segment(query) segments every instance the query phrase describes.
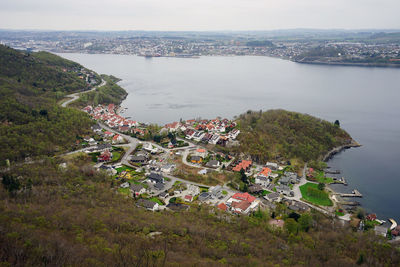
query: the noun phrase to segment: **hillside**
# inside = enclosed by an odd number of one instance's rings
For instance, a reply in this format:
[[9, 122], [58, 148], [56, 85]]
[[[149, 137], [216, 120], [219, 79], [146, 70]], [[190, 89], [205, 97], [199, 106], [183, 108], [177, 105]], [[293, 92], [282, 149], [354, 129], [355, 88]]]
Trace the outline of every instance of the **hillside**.
[[248, 112], [239, 116], [239, 122], [241, 133], [238, 138], [240, 142], [240, 146], [239, 151], [251, 155], [253, 160], [261, 162], [278, 159], [285, 160], [298, 160], [305, 162], [312, 160], [318, 160], [330, 150], [335, 147], [349, 143], [353, 140], [348, 133], [332, 123], [304, 114], [282, 110], [271, 110], [264, 112]]
[[18, 189], [0, 186], [0, 261], [7, 266], [194, 266], [223, 266], [356, 266], [361, 263], [367, 266], [397, 266], [400, 262], [400, 252], [372, 232], [362, 233], [356, 232], [339, 222], [316, 213], [304, 213], [297, 222], [284, 205], [278, 205], [273, 215], [282, 217], [286, 222], [286, 228], [274, 228], [269, 225], [270, 212], [259, 212], [252, 216], [234, 216], [219, 212], [206, 206], [193, 205], [189, 211], [177, 212], [168, 211], [151, 212], [136, 207], [133, 200], [116, 193], [111, 189], [109, 176], [94, 171], [83, 159], [68, 162], [68, 169], [64, 170], [60, 169], [55, 161], [45, 161], [42, 165], [25, 166], [14, 170], [9, 174], [8, 181], [17, 181]]
[[96, 106], [99, 104], [108, 104], [113, 103], [111, 104], [119, 105], [122, 101], [127, 96], [127, 92], [121, 87], [117, 83], [119, 79], [111, 75], [112, 76], [105, 75], [101, 75], [102, 79], [108, 82], [104, 86], [100, 87], [93, 91], [81, 95], [79, 99], [71, 104], [71, 105], [80, 109], [88, 105]]
[[83, 67], [78, 64], [44, 52], [28, 54], [11, 49], [0, 45], [0, 144], [0, 166], [4, 166], [6, 158], [13, 162], [22, 160], [28, 157], [33, 157], [41, 155], [52, 155], [58, 151], [69, 149], [76, 140], [76, 136], [83, 135], [90, 131], [91, 120], [83, 113], [73, 109], [60, 108], [55, 101], [70, 92], [81, 90], [88, 86], [84, 80], [78, 76], [78, 72]]

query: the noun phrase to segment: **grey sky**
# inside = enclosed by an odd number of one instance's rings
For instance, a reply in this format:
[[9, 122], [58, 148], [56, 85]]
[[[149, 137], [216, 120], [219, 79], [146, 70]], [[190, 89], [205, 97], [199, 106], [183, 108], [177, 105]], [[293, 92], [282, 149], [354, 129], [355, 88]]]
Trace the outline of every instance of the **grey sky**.
[[0, 28], [17, 29], [91, 30], [263, 30], [297, 28], [325, 28], [360, 29], [364, 28], [373, 29], [381, 28], [400, 29], [400, 21], [398, 13], [400, 9], [400, 0], [0, 0]]

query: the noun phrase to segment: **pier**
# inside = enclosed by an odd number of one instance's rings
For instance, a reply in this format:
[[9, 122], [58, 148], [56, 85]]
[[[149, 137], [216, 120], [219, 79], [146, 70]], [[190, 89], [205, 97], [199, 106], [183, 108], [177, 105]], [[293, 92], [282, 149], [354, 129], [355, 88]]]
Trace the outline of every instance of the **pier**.
[[339, 195], [341, 197], [360, 197], [361, 199], [362, 195], [357, 189], [355, 189], [351, 192], [353, 193], [340, 193], [336, 194]]

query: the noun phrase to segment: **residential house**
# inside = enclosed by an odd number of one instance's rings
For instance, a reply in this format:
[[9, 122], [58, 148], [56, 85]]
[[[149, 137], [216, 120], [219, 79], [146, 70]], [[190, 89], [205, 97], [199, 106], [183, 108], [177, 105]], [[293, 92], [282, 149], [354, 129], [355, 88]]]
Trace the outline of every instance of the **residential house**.
[[98, 124], [96, 124], [91, 127], [94, 132], [98, 133], [102, 131], [102, 127]]
[[197, 186], [192, 184], [188, 184], [187, 186], [187, 190], [188, 194], [193, 195], [191, 196], [195, 196], [199, 194], [200, 194], [200, 188]]
[[207, 152], [206, 150], [202, 148], [198, 148], [195, 152], [196, 157], [197, 156], [201, 156], [199, 157], [205, 158], [207, 156]]
[[284, 195], [289, 196], [294, 196], [294, 192], [292, 191], [291, 191], [290, 187], [289, 187], [285, 185], [280, 185], [276, 187], [277, 192], [278, 192]]
[[208, 192], [209, 192], [212, 198], [220, 198], [224, 195], [222, 194], [223, 190], [222, 187], [219, 185], [211, 187], [210, 187]]
[[220, 166], [220, 162], [216, 160], [209, 160], [211, 161], [207, 162], [206, 167], [213, 168], [218, 168]]
[[228, 209], [228, 207], [225, 203], [221, 202], [221, 203], [217, 205], [217, 208], [223, 211], [227, 211]]
[[197, 132], [196, 131], [192, 137], [193, 140], [199, 142], [200, 142], [205, 134], [204, 132], [198, 131]]
[[157, 147], [154, 146], [150, 143], [146, 143], [143, 145], [143, 149], [151, 153], [151, 154], [155, 154], [159, 151]]
[[131, 185], [127, 182], [123, 183], [119, 186], [122, 188], [127, 188]]
[[220, 135], [218, 134], [213, 134], [211, 138], [209, 139], [209, 143], [216, 145], [218, 142], [220, 138]]
[[232, 196], [227, 202], [227, 203], [231, 208], [232, 212], [240, 214], [247, 214], [251, 211], [255, 210], [258, 206], [259, 202], [255, 197], [251, 195], [246, 192], [247, 193], [237, 193]]
[[279, 182], [279, 184], [287, 186], [291, 183], [291, 178], [287, 176], [284, 176], [280, 178], [278, 182]]
[[270, 179], [264, 176], [257, 176], [255, 179], [255, 183], [260, 185], [265, 188], [267, 188], [270, 183]]
[[109, 131], [105, 131], [104, 134], [105, 137], [110, 138], [114, 136], [114, 133]]
[[142, 155], [138, 156], [139, 155], [135, 155], [131, 156], [131, 161], [135, 163], [142, 163], [142, 164], [147, 162], [147, 158], [146, 157]]
[[139, 199], [136, 203], [137, 206], [140, 207], [146, 208], [148, 210], [154, 211], [158, 210], [159, 206], [159, 204], [153, 201], [145, 199]]
[[263, 176], [268, 178], [271, 174], [271, 172], [272, 172], [270, 168], [266, 167], [264, 168], [263, 168], [261, 172], [260, 171], [259, 176]]
[[279, 202], [281, 198], [280, 197], [280, 193], [275, 192], [271, 192], [273, 193], [270, 193], [264, 196], [265, 199], [270, 201], [273, 202]]
[[161, 171], [164, 173], [168, 173], [166, 174], [172, 173], [173, 169], [174, 171], [175, 165], [173, 164], [166, 164], [161, 167]]
[[130, 189], [133, 195], [137, 197], [138, 196], [145, 193], [146, 192], [146, 188], [142, 185], [138, 184], [132, 184], [130, 187]]
[[112, 153], [108, 150], [103, 151], [100, 155], [99, 155], [97, 160], [99, 161], [97, 162], [106, 162], [111, 160], [112, 158]]
[[165, 200], [169, 195], [169, 193], [165, 191], [163, 192], [158, 195], [160, 198]]
[[234, 130], [230, 131], [228, 137], [234, 140], [235, 140], [240, 133], [240, 130], [236, 129], [232, 129]]
[[192, 156], [191, 158], [191, 162], [194, 163], [200, 164], [202, 161], [202, 157], [198, 156]]
[[250, 185], [248, 188], [248, 191], [251, 193], [259, 193], [263, 191], [263, 188], [261, 186], [257, 184], [252, 184], [254, 185]]
[[155, 184], [160, 183], [164, 183], [164, 179], [162, 175], [155, 173], [150, 173], [150, 175], [146, 178], [148, 178], [148, 182]]
[[112, 145], [108, 143], [104, 143], [106, 144], [98, 144], [96, 150], [99, 151], [111, 150], [112, 149]]
[[203, 192], [199, 195], [198, 200], [201, 201], [206, 201], [211, 198], [211, 194], [208, 192]]
[[193, 196], [191, 195], [185, 195], [184, 197], [184, 201], [191, 202], [193, 201]]
[[252, 161], [244, 160], [243, 160], [239, 162], [236, 166], [232, 168], [232, 171], [239, 172], [243, 169], [246, 172], [250, 169], [252, 165]]
[[270, 168], [272, 170], [277, 170], [279, 166], [278, 165], [277, 163], [269, 162], [267, 162], [266, 165], [266, 167]]
[[154, 185], [154, 189], [158, 190], [159, 191], [164, 190], [165, 185], [163, 184], [165, 183], [157, 183]]

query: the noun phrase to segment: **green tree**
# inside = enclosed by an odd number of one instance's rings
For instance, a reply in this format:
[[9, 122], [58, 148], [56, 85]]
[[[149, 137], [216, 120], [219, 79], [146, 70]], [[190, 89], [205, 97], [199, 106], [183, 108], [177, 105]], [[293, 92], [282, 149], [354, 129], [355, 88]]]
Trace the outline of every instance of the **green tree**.
[[307, 213], [305, 213], [299, 218], [298, 222], [301, 230], [307, 232], [312, 225], [312, 222], [313, 220], [311, 215]]
[[288, 218], [285, 222], [285, 228], [289, 233], [293, 234], [297, 234], [298, 232], [299, 225], [298, 224], [295, 220], [296, 219], [290, 218]]
[[325, 189], [325, 184], [323, 183], [319, 183], [318, 185], [318, 189], [322, 191]]

